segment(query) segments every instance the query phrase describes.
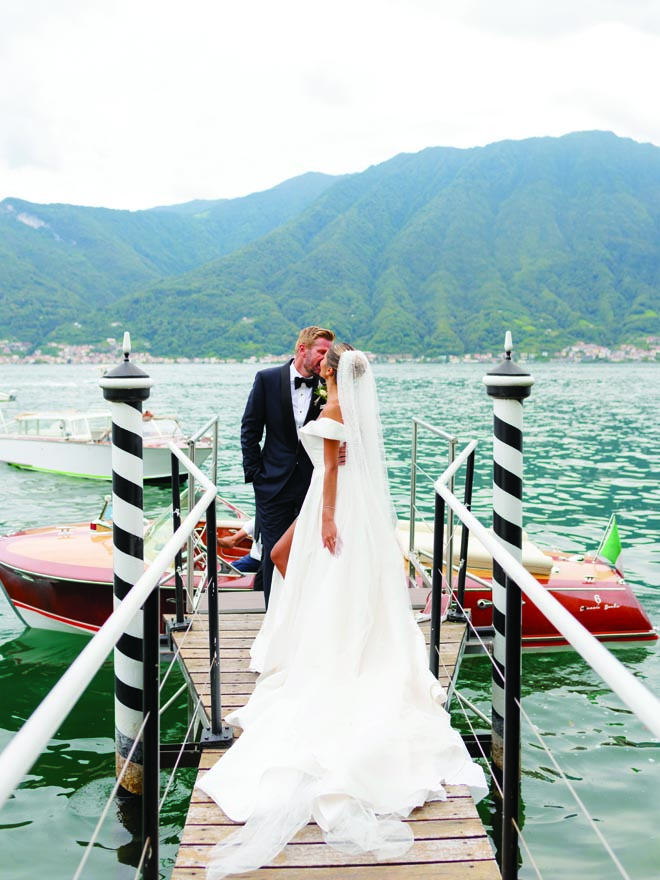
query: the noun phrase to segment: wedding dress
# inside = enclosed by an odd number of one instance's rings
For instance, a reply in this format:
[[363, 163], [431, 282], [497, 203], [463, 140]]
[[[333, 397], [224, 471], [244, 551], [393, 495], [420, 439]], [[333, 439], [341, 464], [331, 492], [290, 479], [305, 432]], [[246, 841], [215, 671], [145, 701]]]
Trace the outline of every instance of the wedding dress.
[[[346, 351], [340, 358], [338, 377], [339, 397], [344, 423], [322, 417], [301, 429], [301, 439], [316, 468], [296, 526], [285, 581], [275, 572], [268, 613], [252, 650], [252, 665], [262, 673], [246, 706], [229, 714], [225, 721], [243, 729], [242, 735], [197, 785], [217, 802], [230, 818], [246, 825], [215, 847], [206, 876], [210, 880], [257, 868], [271, 861], [293, 836], [313, 818], [329, 844], [347, 853], [372, 852], [380, 859], [399, 856], [413, 844], [412, 832], [402, 819], [427, 800], [446, 798], [444, 784], [468, 784], [477, 800], [487, 791], [483, 771], [471, 758], [442, 705], [446, 694], [429, 670], [424, 639], [412, 613], [386, 480], [375, 387], [368, 362], [361, 352]], [[347, 441], [347, 461], [338, 470], [335, 518], [341, 546], [334, 557], [321, 543], [324, 467], [323, 438]]]

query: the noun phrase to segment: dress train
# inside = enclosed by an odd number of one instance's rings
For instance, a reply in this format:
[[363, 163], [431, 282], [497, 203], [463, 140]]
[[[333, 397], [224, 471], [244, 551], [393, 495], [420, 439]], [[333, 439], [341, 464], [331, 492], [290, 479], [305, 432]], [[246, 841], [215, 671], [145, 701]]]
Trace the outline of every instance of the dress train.
[[431, 799], [446, 799], [446, 784], [468, 784], [477, 799], [487, 791], [482, 769], [473, 762], [443, 707], [446, 694], [429, 670], [425, 641], [412, 613], [400, 549], [394, 535], [394, 525], [372, 508], [373, 499], [366, 493], [355, 493], [349, 447], [346, 466], [339, 469], [335, 519], [343, 545], [334, 557], [322, 545], [320, 536], [323, 501], [323, 438], [344, 439], [344, 425], [324, 418], [308, 424], [301, 433], [316, 470], [295, 530], [285, 581], [275, 573], [268, 612], [252, 650], [252, 667], [261, 673], [248, 704], [227, 716], [226, 721], [243, 729], [240, 738], [197, 784], [235, 821], [246, 824], [214, 848], [207, 876], [211, 880], [257, 868], [271, 861], [307, 822], [315, 820], [328, 844], [346, 854], [370, 852], [382, 860], [403, 854], [414, 842], [405, 820], [412, 810]]

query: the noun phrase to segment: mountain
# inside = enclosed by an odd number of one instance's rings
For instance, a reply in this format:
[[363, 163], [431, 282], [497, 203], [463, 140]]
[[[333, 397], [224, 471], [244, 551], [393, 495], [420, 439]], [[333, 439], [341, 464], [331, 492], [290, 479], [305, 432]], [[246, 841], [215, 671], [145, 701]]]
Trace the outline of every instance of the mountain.
[[[430, 148], [416, 154], [403, 154], [363, 172], [336, 179], [286, 217], [282, 214], [258, 237], [241, 239], [233, 220], [216, 219], [235, 249], [205, 263], [202, 244], [182, 242], [174, 254], [185, 251], [190, 260], [183, 273], [171, 268], [174, 256], [133, 248], [161, 278], [132, 285], [126, 296], [105, 298], [103, 306], [76, 317], [79, 327], [63, 323], [49, 333], [51, 339], [98, 339], [115, 335], [117, 323], [154, 354], [236, 357], [284, 352], [291, 347], [298, 327], [313, 323], [331, 325], [341, 337], [375, 352], [423, 355], [499, 350], [506, 329], [511, 329], [517, 350], [553, 351], [579, 339], [611, 345], [660, 334], [660, 149], [602, 132], [584, 132], [560, 137], [501, 142], [474, 149]], [[230, 208], [225, 203], [194, 204], [148, 212], [149, 217], [188, 220]], [[256, 229], [261, 208], [255, 208], [250, 229]]]
[[[64, 205], [39, 205], [12, 198], [0, 202], [0, 299], [6, 319], [2, 333], [11, 338], [38, 344], [64, 324], [73, 324], [82, 316], [162, 277], [176, 275], [232, 251], [260, 237], [294, 217], [339, 177], [311, 173], [284, 182], [270, 190], [231, 200], [201, 201], [134, 212]], [[85, 342], [84, 332], [73, 334]]]

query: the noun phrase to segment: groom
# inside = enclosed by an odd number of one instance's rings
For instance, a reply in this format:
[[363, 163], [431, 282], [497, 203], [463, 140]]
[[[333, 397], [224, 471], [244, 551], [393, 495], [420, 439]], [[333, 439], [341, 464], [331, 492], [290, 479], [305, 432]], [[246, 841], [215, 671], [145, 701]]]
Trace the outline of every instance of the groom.
[[[298, 431], [305, 423], [318, 417], [322, 400], [315, 392], [319, 385], [319, 366], [336, 335], [330, 330], [314, 326], [301, 329], [295, 348], [294, 357], [282, 366], [267, 368], [256, 373], [253, 386], [246, 405], [241, 424], [241, 441], [245, 481], [253, 483], [256, 510], [263, 550], [263, 586], [265, 603], [268, 608], [273, 568], [270, 551], [298, 515], [310, 483], [313, 467], [298, 437]], [[261, 447], [264, 430], [266, 439]]]

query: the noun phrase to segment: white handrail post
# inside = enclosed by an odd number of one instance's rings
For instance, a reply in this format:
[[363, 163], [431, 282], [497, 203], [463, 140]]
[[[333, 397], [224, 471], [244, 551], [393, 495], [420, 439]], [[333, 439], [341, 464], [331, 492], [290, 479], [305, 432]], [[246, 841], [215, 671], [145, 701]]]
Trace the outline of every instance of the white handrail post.
[[[518, 874], [518, 842], [520, 759], [520, 725], [522, 598], [519, 586], [507, 576], [501, 565], [493, 558], [493, 626], [492, 741], [491, 760], [494, 777], [502, 782], [502, 842], [500, 854], [500, 865], [504, 880], [515, 880]], [[530, 395], [533, 377], [511, 360], [512, 343], [511, 334], [507, 330], [505, 341], [505, 359], [483, 378], [487, 392], [493, 399], [494, 421], [493, 474], [493, 528], [496, 536], [518, 562], [522, 562], [522, 481], [523, 461], [522, 402]]]

